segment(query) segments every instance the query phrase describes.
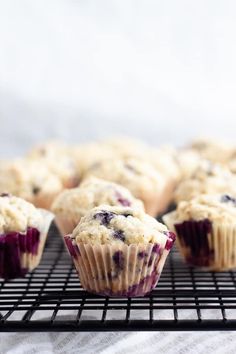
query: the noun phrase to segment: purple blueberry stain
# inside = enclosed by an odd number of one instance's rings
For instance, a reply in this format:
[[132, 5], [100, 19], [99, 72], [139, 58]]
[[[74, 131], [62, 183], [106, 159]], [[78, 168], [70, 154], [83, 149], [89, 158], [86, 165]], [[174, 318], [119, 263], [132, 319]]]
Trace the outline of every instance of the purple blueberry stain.
[[160, 275], [156, 270], [153, 270], [151, 274], [141, 279], [140, 282], [129, 286], [127, 289], [119, 291], [113, 291], [110, 289], [105, 288], [104, 290], [99, 293], [100, 295], [105, 296], [110, 296], [129, 297], [133, 297], [142, 296], [146, 295], [151, 292], [156, 285], [159, 279]]
[[94, 215], [94, 219], [95, 219], [99, 220], [102, 225], [107, 226], [110, 222], [115, 216], [116, 214], [112, 212], [106, 211], [105, 210], [100, 212], [99, 212]]
[[115, 264], [117, 268], [117, 269], [122, 270], [124, 267], [124, 259], [123, 252], [121, 251], [116, 251], [113, 255], [112, 260], [113, 258], [113, 261]]
[[125, 236], [124, 231], [120, 230], [116, 230], [113, 232], [113, 236], [114, 238], [123, 242], [125, 241]]
[[153, 249], [152, 247], [152, 252], [155, 253], [157, 253], [157, 255], [160, 251], [160, 245], [158, 244], [154, 244]]
[[107, 275], [108, 280], [111, 281], [112, 280], [112, 276], [111, 272], [108, 272]]
[[139, 253], [138, 251], [138, 256], [140, 259], [144, 259], [143, 258], [148, 256], [148, 255], [145, 251], [141, 251]]
[[116, 191], [116, 196], [117, 200], [122, 206], [126, 207], [130, 207], [131, 205], [131, 203], [128, 199], [124, 198], [120, 192]]
[[75, 243], [74, 245], [70, 236], [65, 236], [64, 239], [67, 246], [69, 252], [73, 258], [78, 258], [76, 257], [81, 255], [80, 252], [79, 248]]
[[186, 260], [192, 265], [199, 266], [210, 266], [211, 262], [214, 257], [214, 253], [209, 244], [208, 236], [212, 231], [212, 224], [209, 219], [197, 220], [199, 221], [192, 220], [184, 221], [183, 223], [175, 224], [176, 229], [180, 243], [184, 247], [188, 248], [190, 251], [190, 253]]
[[165, 249], [170, 250], [172, 247], [175, 241], [176, 237], [176, 236], [173, 232], [169, 231], [165, 231], [163, 232], [168, 238], [166, 242]]
[[21, 263], [21, 253], [29, 253], [33, 255], [37, 255], [40, 238], [40, 232], [35, 228], [27, 228], [26, 234], [15, 232], [8, 232], [10, 233], [0, 235], [0, 277], [7, 279], [12, 279], [25, 276], [28, 270], [27, 268], [22, 268]]

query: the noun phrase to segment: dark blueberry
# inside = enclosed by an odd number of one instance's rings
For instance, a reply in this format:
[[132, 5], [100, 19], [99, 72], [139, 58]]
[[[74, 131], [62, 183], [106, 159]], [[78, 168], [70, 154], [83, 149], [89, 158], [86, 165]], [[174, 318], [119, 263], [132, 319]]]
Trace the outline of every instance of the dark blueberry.
[[40, 192], [40, 188], [36, 186], [35, 185], [32, 189], [33, 194], [36, 195]]
[[111, 272], [108, 272], [107, 275], [108, 280], [112, 281], [110, 280], [112, 280], [112, 276]]
[[150, 257], [149, 261], [148, 262], [148, 267], [150, 267], [151, 266], [153, 261], [153, 257]]
[[125, 240], [125, 238], [124, 231], [120, 230], [115, 230], [113, 234], [113, 237], [117, 239], [122, 241], [123, 243]]
[[124, 258], [123, 253], [122, 251], [118, 251], [116, 252], [115, 252], [113, 256], [113, 260], [115, 264], [118, 269], [122, 270], [124, 266]]
[[159, 253], [160, 247], [158, 244], [154, 244], [153, 249], [152, 247], [152, 252], [155, 253]]
[[143, 251], [141, 251], [138, 253], [138, 257], [142, 259], [143, 258], [148, 255], [147, 254], [147, 253]]
[[223, 195], [222, 194], [220, 202], [221, 201], [222, 203], [226, 203], [231, 202], [236, 205], [236, 199], [228, 195]]
[[8, 193], [1, 193], [0, 197], [1, 196], [2, 197], [9, 197], [11, 195]]
[[94, 215], [94, 218], [100, 221], [102, 225], [103, 225], [107, 226], [110, 222], [115, 216], [116, 215], [112, 212], [106, 211], [102, 211]]
[[126, 217], [130, 216], [134, 216], [132, 214], [127, 212], [128, 213], [123, 213], [122, 216]]
[[117, 201], [122, 205], [122, 206], [127, 207], [131, 206], [131, 202], [128, 200], [124, 198], [123, 197], [121, 194], [122, 193], [116, 192]]

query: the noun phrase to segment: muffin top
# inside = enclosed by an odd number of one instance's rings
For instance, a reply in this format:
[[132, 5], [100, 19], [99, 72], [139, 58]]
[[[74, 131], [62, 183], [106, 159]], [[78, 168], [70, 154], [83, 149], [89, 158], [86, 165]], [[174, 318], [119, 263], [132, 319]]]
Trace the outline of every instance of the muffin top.
[[175, 213], [175, 220], [179, 222], [190, 220], [201, 220], [208, 219], [211, 221], [222, 223], [229, 223], [236, 224], [236, 199], [229, 195], [225, 194], [217, 194], [215, 195], [201, 195], [192, 199], [193, 200], [187, 202], [183, 201], [179, 203]]
[[236, 177], [226, 167], [216, 164], [206, 160], [201, 162], [201, 163], [191, 176], [190, 178], [185, 180], [180, 183], [175, 192], [175, 200], [177, 203], [183, 200], [187, 201], [200, 194], [214, 194], [219, 193], [223, 194], [227, 193], [232, 194], [236, 196]]
[[171, 179], [172, 180], [177, 182], [179, 180], [180, 176], [180, 169], [176, 160], [173, 154], [164, 147], [159, 147], [161, 148], [155, 149], [153, 148], [149, 149], [149, 153], [147, 155], [148, 160], [158, 172], [162, 174], [166, 177]]
[[115, 183], [107, 181], [93, 177], [89, 177], [82, 182], [79, 187], [71, 189], [65, 190], [58, 195], [53, 204], [52, 209], [55, 214], [67, 214], [76, 215], [80, 218], [89, 210], [93, 208], [102, 204], [105, 204], [113, 206], [126, 206], [134, 208], [143, 209], [143, 203], [139, 200], [133, 197], [129, 190]]
[[101, 143], [96, 142], [94, 143], [87, 143], [79, 145], [73, 146], [72, 151], [74, 157], [78, 168], [81, 172], [82, 175], [84, 175], [90, 167], [107, 159], [111, 159], [114, 157], [114, 153], [111, 147], [107, 145], [105, 145]]
[[10, 193], [14, 195], [18, 196], [30, 201], [36, 197], [40, 195], [55, 192], [60, 192], [62, 189], [62, 185], [60, 179], [54, 174], [44, 165], [39, 162], [26, 159], [18, 159], [7, 162], [2, 162], [0, 165], [0, 193]]
[[20, 198], [5, 193], [0, 195], [0, 234], [2, 234], [14, 231], [15, 232], [25, 232], [28, 227], [33, 227], [39, 229], [42, 222], [42, 216], [39, 210], [35, 208], [32, 204]]
[[74, 186], [78, 185], [81, 175], [81, 171], [78, 169], [74, 155], [70, 148], [66, 145], [60, 142], [55, 141], [51, 141], [34, 147], [27, 155], [28, 159], [30, 159], [40, 163], [46, 166], [50, 171], [58, 176], [64, 186], [67, 186], [68, 180], [72, 180], [71, 182]]
[[148, 145], [141, 141], [140, 140], [124, 136], [114, 136], [100, 142], [105, 146], [107, 146], [113, 151], [114, 155], [123, 159], [130, 158], [148, 158], [148, 153], [150, 149]]
[[109, 145], [112, 149], [114, 151], [114, 155], [124, 160], [134, 159], [144, 161], [146, 161], [152, 165], [157, 171], [165, 176], [170, 177], [170, 175], [173, 179], [177, 179], [179, 175], [179, 169], [177, 164], [172, 154], [173, 149], [165, 147], [155, 148], [152, 147], [139, 140], [126, 137], [113, 137], [103, 141], [103, 143]]
[[201, 162], [201, 158], [198, 152], [193, 150], [194, 149], [181, 149], [176, 156], [176, 160], [180, 170], [180, 176], [182, 180], [189, 178], [196, 169], [200, 163]]
[[40, 157], [49, 158], [53, 158], [59, 155], [60, 154], [69, 154], [69, 147], [64, 143], [60, 141], [52, 140], [54, 141], [48, 141], [35, 146], [29, 151], [28, 156], [34, 158], [42, 158]]
[[228, 143], [218, 139], [208, 138], [200, 138], [196, 139], [191, 143], [191, 147], [195, 150], [204, 158], [209, 160], [213, 162], [221, 163], [225, 163], [230, 157], [232, 153], [232, 145]]
[[164, 188], [165, 182], [163, 175], [157, 172], [153, 166], [147, 162], [137, 159], [125, 159], [127, 160], [113, 158], [102, 162], [92, 166], [87, 172], [87, 176], [94, 176], [110, 181], [121, 184], [130, 190], [133, 195], [138, 198], [143, 199], [148, 194], [153, 194], [159, 192]]
[[91, 210], [82, 218], [77, 226], [72, 233], [71, 237], [75, 239], [77, 243], [88, 243], [93, 245], [98, 244], [115, 244], [124, 243], [128, 245], [133, 244], [140, 244], [157, 243], [164, 246], [169, 238], [169, 232], [165, 226], [146, 214], [141, 210], [123, 207], [102, 205]]

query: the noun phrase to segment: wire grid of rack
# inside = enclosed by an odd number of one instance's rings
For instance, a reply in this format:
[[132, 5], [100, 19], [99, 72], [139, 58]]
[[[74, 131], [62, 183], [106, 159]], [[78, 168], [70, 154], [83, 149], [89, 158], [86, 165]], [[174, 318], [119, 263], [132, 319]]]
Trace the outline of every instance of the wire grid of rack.
[[166, 263], [160, 280], [157, 286], [149, 296], [137, 298], [113, 298], [97, 296], [83, 291], [69, 256], [54, 225], [51, 229], [41, 263], [35, 271], [29, 274], [25, 278], [0, 282], [0, 331], [137, 331], [176, 330], [236, 330], [236, 272], [232, 271], [224, 272], [204, 272], [198, 269], [191, 268], [185, 265], [176, 249], [171, 252]]

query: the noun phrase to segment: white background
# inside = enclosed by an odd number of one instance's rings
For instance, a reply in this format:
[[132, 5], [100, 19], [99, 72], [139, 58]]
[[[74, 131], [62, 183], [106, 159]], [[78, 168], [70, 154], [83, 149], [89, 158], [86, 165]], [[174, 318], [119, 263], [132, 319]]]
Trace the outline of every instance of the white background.
[[[198, 133], [234, 139], [236, 124], [236, 2], [228, 0], [141, 0], [101, 0], [97, 1], [47, 0], [0, 0], [0, 157], [11, 156], [24, 152], [32, 143], [49, 138], [63, 138], [68, 141], [79, 142], [116, 133], [131, 134], [157, 144], [169, 141], [179, 146]], [[96, 348], [101, 353], [149, 353], [203, 353], [205, 349], [209, 353], [235, 353], [234, 333], [194, 333], [90, 334], [1, 334], [0, 353], [77, 353], [80, 347], [83, 352], [90, 353]]]
[[131, 134], [135, 136], [142, 137], [154, 143], [170, 141], [179, 145], [196, 134], [212, 135], [234, 138], [236, 110], [236, 1], [200, 0], [196, 1], [186, 0], [145, 1], [107, 0], [94, 1], [46, 0], [31, 1], [1, 0], [0, 8], [0, 156], [10, 156], [24, 151], [31, 143], [50, 137], [60, 137], [70, 141], [83, 141], [113, 133]]

